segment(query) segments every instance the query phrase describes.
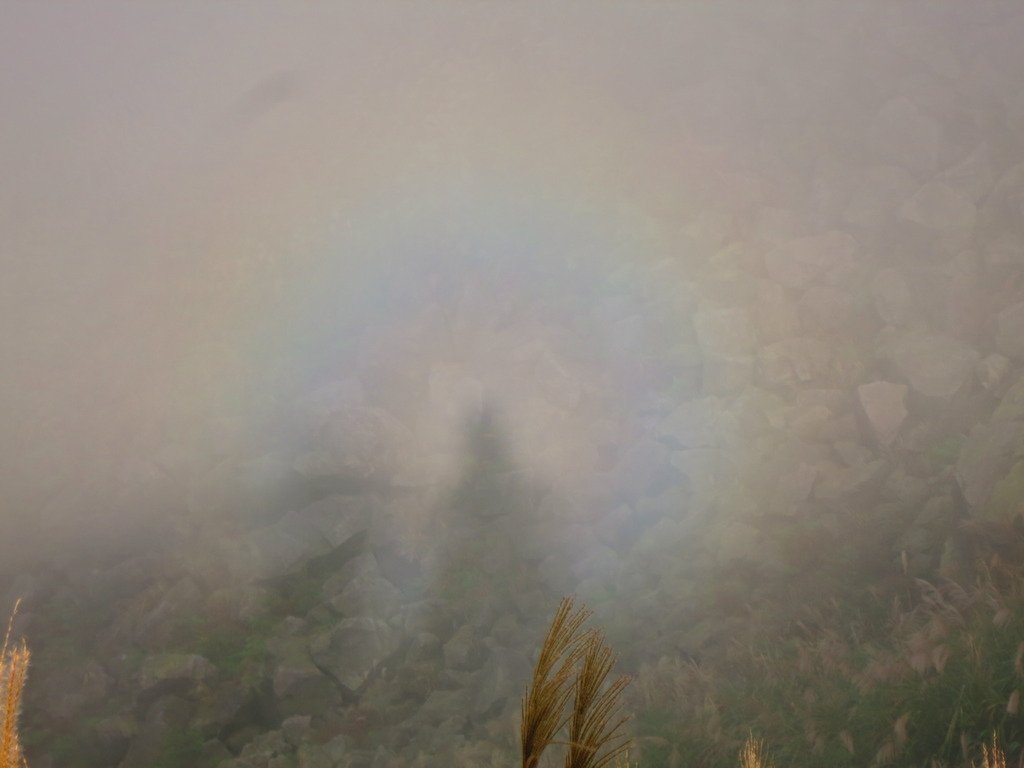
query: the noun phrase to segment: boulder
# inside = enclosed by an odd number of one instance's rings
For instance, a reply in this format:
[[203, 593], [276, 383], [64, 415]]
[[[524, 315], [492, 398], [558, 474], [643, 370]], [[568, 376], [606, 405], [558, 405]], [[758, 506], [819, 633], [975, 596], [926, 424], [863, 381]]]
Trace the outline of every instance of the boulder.
[[825, 341], [811, 338], [792, 338], [762, 347], [759, 351], [758, 360], [760, 378], [766, 387], [788, 386], [813, 382], [825, 383], [833, 370], [833, 357], [831, 349]]
[[871, 293], [878, 316], [886, 323], [893, 326], [907, 325], [919, 311], [908, 281], [902, 272], [891, 268], [886, 268], [877, 273], [871, 284]]
[[361, 688], [377, 668], [398, 649], [398, 635], [386, 622], [370, 617], [356, 617], [341, 620], [332, 628], [314, 637], [310, 643], [310, 655], [316, 665], [329, 674], [342, 686], [353, 694]]
[[843, 214], [843, 220], [849, 224], [869, 230], [875, 230], [887, 224], [894, 216], [902, 203], [911, 195], [918, 185], [911, 173], [904, 169], [890, 165], [872, 166], [862, 172], [852, 189]]
[[1018, 302], [1003, 309], [997, 314], [996, 347], [997, 351], [1009, 358], [1019, 360], [1024, 359], [1024, 302]]
[[962, 197], [976, 204], [984, 198], [993, 187], [995, 177], [990, 148], [987, 143], [982, 142], [966, 157], [958, 163], [948, 168], [939, 175], [938, 179], [947, 185]]
[[984, 513], [992, 496], [995, 486], [1007, 475], [1022, 456], [1024, 441], [1024, 378], [1020, 378], [1008, 391], [988, 423], [976, 425], [970, 432], [960, 452], [955, 469], [956, 478], [967, 504], [977, 513]]
[[874, 489], [883, 481], [889, 468], [888, 462], [882, 459], [879, 459], [850, 467], [842, 467], [826, 464], [821, 465], [821, 474], [814, 488], [814, 498], [823, 501], [830, 501], [842, 499], [861, 494]]
[[962, 342], [947, 336], [918, 331], [902, 334], [882, 347], [882, 355], [891, 362], [896, 373], [905, 378], [916, 392], [931, 398], [948, 399], [959, 393], [972, 378], [975, 366], [980, 358], [979, 354]]
[[297, 457], [293, 467], [302, 475], [313, 480], [330, 480], [333, 487], [348, 487], [359, 489], [376, 486], [390, 479], [415, 441], [413, 433], [391, 414], [383, 409], [363, 406], [348, 406], [331, 414], [318, 436], [316, 449]]
[[702, 376], [702, 386], [705, 393], [710, 395], [727, 396], [734, 396], [741, 392], [752, 379], [755, 368], [756, 357], [749, 355], [731, 355], [712, 353], [704, 354]]
[[1011, 369], [1011, 361], [1003, 355], [995, 354], [990, 354], [980, 361], [976, 367], [976, 376], [983, 389], [997, 396], [1003, 394]]
[[895, 439], [908, 414], [905, 404], [908, 389], [906, 385], [882, 381], [878, 381], [858, 386], [857, 393], [860, 406], [877, 442], [883, 446], [890, 445]]
[[355, 576], [345, 586], [342, 591], [330, 600], [331, 607], [344, 617], [367, 616], [388, 619], [394, 614], [400, 603], [401, 595], [398, 589], [387, 579], [379, 575]]
[[812, 286], [804, 294], [800, 301], [799, 312], [802, 327], [815, 334], [838, 334], [848, 337], [857, 326], [861, 316], [860, 303], [847, 291], [829, 286]]
[[186, 638], [179, 637], [182, 625], [200, 609], [203, 603], [203, 592], [197, 583], [188, 575], [178, 580], [163, 594], [155, 607], [144, 614], [138, 622], [133, 639], [147, 648], [155, 650]]
[[97, 756], [110, 765], [117, 765], [124, 756], [133, 738], [138, 734], [139, 726], [133, 718], [124, 714], [118, 714], [99, 719], [91, 728], [93, 741], [97, 749]]
[[446, 668], [467, 671], [471, 671], [479, 668], [485, 659], [487, 652], [482, 640], [480, 629], [472, 624], [465, 624], [457, 630], [443, 646], [443, 654]]
[[169, 694], [157, 700], [148, 709], [142, 726], [133, 740], [118, 768], [152, 768], [164, 755], [168, 742], [185, 731], [190, 718], [191, 708], [185, 700]]
[[428, 378], [428, 398], [432, 412], [450, 424], [461, 424], [478, 420], [483, 413], [485, 392], [483, 384], [460, 366], [439, 363], [432, 366]]
[[788, 299], [784, 288], [780, 284], [767, 280], [761, 280], [758, 286], [757, 303], [754, 312], [758, 337], [762, 343], [771, 343], [800, 334], [800, 319], [796, 305]]
[[783, 286], [801, 289], [806, 287], [829, 271], [853, 259], [859, 250], [856, 241], [848, 234], [838, 231], [831, 231], [822, 234], [794, 239], [769, 251], [765, 257], [765, 266], [770, 278]]
[[301, 520], [298, 516], [292, 514], [277, 523], [259, 528], [244, 535], [238, 541], [225, 543], [225, 558], [231, 572], [244, 581], [269, 580], [292, 572], [310, 558], [325, 553], [330, 547], [325, 538], [316, 528]]
[[137, 691], [140, 699], [149, 700], [168, 693], [184, 694], [194, 690], [196, 686], [209, 682], [216, 674], [216, 669], [207, 659], [200, 655], [171, 653], [150, 656], [145, 659], [140, 670]]
[[876, 115], [869, 129], [869, 140], [876, 156], [881, 161], [903, 166], [915, 172], [931, 172], [937, 169], [942, 136], [940, 126], [914, 103], [901, 95], [886, 102]]
[[617, 494], [626, 501], [638, 498], [648, 493], [669, 457], [669, 450], [663, 443], [650, 439], [642, 439], [627, 446], [612, 472], [611, 477]]
[[971, 430], [961, 450], [956, 466], [956, 478], [966, 501], [976, 512], [981, 512], [988, 503], [995, 485], [1010, 469], [1024, 439], [1024, 423], [1017, 421], [994, 421], [988, 424], [977, 425]]
[[749, 355], [755, 350], [756, 338], [749, 314], [744, 308], [733, 308], [703, 307], [692, 318], [699, 345], [705, 354], [736, 355]]
[[954, 250], [966, 244], [972, 236], [977, 216], [977, 210], [974, 203], [963, 197], [946, 184], [939, 182], [929, 182], [921, 187], [909, 198], [905, 201], [900, 210], [901, 218], [918, 226], [936, 238], [936, 242], [942, 245], [944, 251]]

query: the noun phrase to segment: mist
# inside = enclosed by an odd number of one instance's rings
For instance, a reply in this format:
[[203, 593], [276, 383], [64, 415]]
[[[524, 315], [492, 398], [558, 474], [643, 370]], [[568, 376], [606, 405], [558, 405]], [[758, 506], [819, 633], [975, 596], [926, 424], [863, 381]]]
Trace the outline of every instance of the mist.
[[[872, 615], [863, 595], [895, 596], [914, 617], [918, 582], [976, 584], [978, 562], [1014, 568], [1024, 494], [1024, 78], [1024, 14], [1013, 2], [787, 3], [310, 3], [3, 3], [0, 33], [0, 517], [0, 595], [24, 600], [17, 627], [38, 650], [26, 695], [27, 748], [34, 766], [263, 765], [501, 765], [513, 754], [520, 700], [546, 621], [563, 594], [587, 601], [635, 683], [629, 698], [640, 765], [735, 765], [735, 735], [717, 714], [694, 749], [672, 718], [703, 718], [689, 664], [728, 665], [733, 642], [780, 641]], [[865, 765], [854, 725], [818, 725], [807, 750]]]

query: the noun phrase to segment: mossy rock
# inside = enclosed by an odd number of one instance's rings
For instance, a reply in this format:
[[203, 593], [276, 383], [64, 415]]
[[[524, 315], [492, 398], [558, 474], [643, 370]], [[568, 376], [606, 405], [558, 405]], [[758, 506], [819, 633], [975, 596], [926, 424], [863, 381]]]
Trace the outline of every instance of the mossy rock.
[[1021, 377], [1007, 392], [1002, 399], [991, 419], [993, 423], [1019, 420], [1024, 422], [1024, 377]]
[[1012, 520], [1015, 516], [1024, 513], [1024, 459], [1016, 463], [1004, 477], [995, 484], [989, 503], [985, 511], [985, 518], [989, 520], [1003, 522]]

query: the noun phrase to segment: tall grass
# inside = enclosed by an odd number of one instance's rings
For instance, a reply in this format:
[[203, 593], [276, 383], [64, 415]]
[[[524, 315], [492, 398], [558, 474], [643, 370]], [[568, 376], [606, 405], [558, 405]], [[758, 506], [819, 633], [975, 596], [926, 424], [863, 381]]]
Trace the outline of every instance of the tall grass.
[[[731, 768], [751, 731], [769, 739], [774, 762], [781, 768], [859, 768], [866, 765], [968, 766], [974, 763], [996, 766], [1009, 757], [1015, 766], [1024, 744], [1024, 566], [988, 560], [972, 585], [904, 579], [898, 590], [879, 593], [880, 607], [861, 613], [844, 600], [829, 606], [808, 606], [801, 620], [768, 630], [760, 620], [750, 619], [749, 635], [744, 628], [697, 664], [668, 656], [642, 665], [630, 704], [637, 713], [637, 735], [642, 745], [653, 745], [640, 754], [642, 768], [668, 765], [668, 755], [676, 755], [678, 765]], [[982, 745], [995, 735], [1003, 749]]]

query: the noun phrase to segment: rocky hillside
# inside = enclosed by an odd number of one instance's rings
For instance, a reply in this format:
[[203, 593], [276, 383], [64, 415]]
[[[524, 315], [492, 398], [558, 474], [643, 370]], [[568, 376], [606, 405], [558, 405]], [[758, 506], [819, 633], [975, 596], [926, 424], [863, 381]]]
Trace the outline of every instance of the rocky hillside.
[[[411, 265], [401, 279], [411, 310], [351, 341], [353, 356], [275, 405], [271, 428], [206, 445], [176, 440], [129, 459], [102, 488], [64, 484], [39, 512], [43, 529], [84, 502], [125, 510], [137, 530], [70, 532], [67, 554], [5, 576], [2, 595], [24, 597], [20, 625], [35, 652], [27, 693], [25, 740], [34, 768], [285, 768], [513, 765], [520, 700], [544, 626], [560, 596], [573, 592], [595, 609], [628, 673], [672, 661], [711, 658], [749, 626], [752, 605], [782, 626], [799, 608], [913, 576], [933, 580], [967, 574], [980, 547], [1011, 553], [1024, 542], [1006, 533], [1024, 509], [1024, 81], [1020, 76], [1024, 13], [1014, 2], [963, 4], [868, 3], [833, 12], [818, 6], [730, 13], [715, 56], [695, 60], [678, 95], [697, 145], [729, 158], [727, 169], [695, 181], [683, 252], [651, 264], [562, 255], [466, 263], [448, 283], [432, 282], [429, 265]], [[757, 126], [758, 145], [743, 142], [737, 124]]]

